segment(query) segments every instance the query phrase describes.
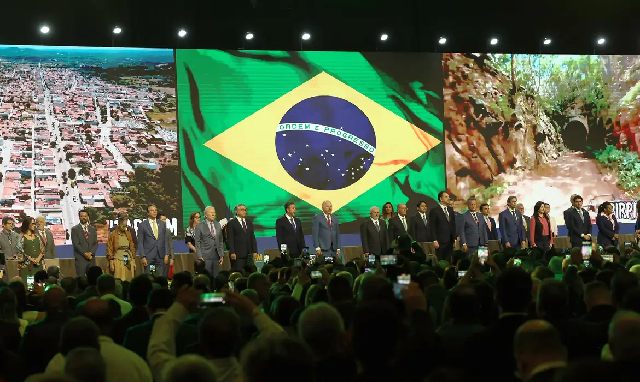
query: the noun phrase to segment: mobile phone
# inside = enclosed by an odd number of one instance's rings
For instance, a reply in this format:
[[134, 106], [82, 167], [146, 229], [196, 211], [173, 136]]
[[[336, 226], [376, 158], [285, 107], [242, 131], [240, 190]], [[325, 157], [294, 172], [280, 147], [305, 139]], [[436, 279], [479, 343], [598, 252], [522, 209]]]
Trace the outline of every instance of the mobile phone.
[[626, 242], [623, 244], [627, 247], [629, 247], [633, 244], [630, 242]]
[[129, 264], [129, 258], [127, 254], [123, 255], [123, 262], [125, 266], [128, 266]]
[[152, 265], [149, 265], [149, 272], [151, 273], [155, 273], [156, 271], [156, 266], [154, 264], [150, 264]]
[[521, 259], [514, 259], [514, 265], [517, 266], [521, 266], [521, 261], [522, 263]]
[[601, 256], [603, 260], [608, 261], [613, 261], [613, 255], [611, 254], [602, 254]]
[[268, 257], [270, 256], [265, 254], [263, 257], [264, 261], [264, 263], [270, 262], [269, 261], [270, 257]]
[[324, 259], [325, 263], [332, 264], [334, 263], [334, 257], [328, 256], [330, 257], [325, 257]]
[[287, 249], [287, 244], [281, 244], [280, 248], [281, 250], [281, 252], [285, 252]]
[[380, 264], [384, 266], [385, 265], [393, 265], [397, 264], [397, 256], [395, 255], [381, 255], [380, 258]]
[[321, 278], [322, 276], [321, 272], [319, 271], [312, 271], [311, 273], [311, 277], [314, 279]]
[[397, 277], [397, 282], [401, 284], [408, 285], [409, 285], [411, 280], [411, 276], [406, 274], [402, 274]]
[[294, 267], [302, 267], [302, 259], [297, 258], [295, 259], [294, 260]]
[[590, 265], [590, 261], [588, 260], [583, 260], [583, 264], [585, 267], [589, 267]]
[[27, 276], [27, 288], [29, 291], [33, 290], [34, 284], [34, 276]]
[[583, 260], [587, 260], [590, 259], [591, 254], [592, 250], [592, 245], [590, 244], [583, 244], [581, 249], [582, 257], [583, 255]]
[[168, 286], [171, 287], [172, 280], [170, 279], [168, 279], [167, 282], [168, 282]]
[[368, 262], [372, 264], [374, 264], [376, 260], [376, 259], [375, 255], [369, 255], [368, 258]]
[[365, 273], [373, 272], [376, 270], [373, 268], [365, 268]]
[[207, 294], [202, 294], [200, 297], [200, 305], [203, 306], [214, 304], [218, 304], [222, 303], [223, 304], [225, 303], [224, 299], [225, 295], [225, 293], [205, 293]]
[[230, 292], [231, 291], [235, 291], [235, 283], [233, 281], [229, 281], [228, 284]]
[[314, 264], [316, 261], [317, 255], [315, 254], [310, 254], [309, 257], [309, 264]]
[[566, 254], [565, 257], [566, 259], [570, 259], [571, 257], [571, 255], [570, 254]]
[[480, 264], [484, 265], [488, 259], [488, 247], [484, 246], [480, 246], [478, 249], [478, 259], [480, 263]]
[[304, 258], [305, 256], [305, 259], [308, 255], [309, 257], [309, 248], [307, 247], [303, 247], [302, 250], [302, 254]]
[[458, 271], [457, 274], [458, 274], [458, 278], [460, 278], [464, 277], [467, 271]]

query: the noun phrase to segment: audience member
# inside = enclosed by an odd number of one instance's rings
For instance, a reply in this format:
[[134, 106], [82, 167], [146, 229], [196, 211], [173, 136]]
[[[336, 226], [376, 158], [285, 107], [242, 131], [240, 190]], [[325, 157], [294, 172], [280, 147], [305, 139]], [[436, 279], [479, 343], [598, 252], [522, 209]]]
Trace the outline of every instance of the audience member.
[[127, 330], [125, 336], [123, 343], [124, 347], [134, 352], [146, 361], [147, 350], [154, 322], [157, 318], [166, 313], [173, 302], [171, 292], [167, 289], [157, 289], [150, 292], [146, 307], [151, 318], [144, 323], [132, 327]]
[[132, 309], [132, 305], [128, 302], [121, 299], [117, 295], [116, 279], [110, 274], [103, 274], [99, 276], [96, 284], [98, 292], [102, 300], [110, 301], [111, 300], [117, 302], [121, 309], [121, 314], [124, 315], [128, 314]]
[[549, 382], [553, 381], [555, 376], [567, 366], [567, 351], [560, 339], [560, 335], [553, 325], [544, 320], [531, 320], [520, 326], [515, 335], [513, 348], [518, 372], [520, 377], [523, 382]]
[[94, 348], [84, 348], [80, 347], [74, 349], [67, 354], [64, 364], [64, 369], [65, 373], [75, 378], [80, 382], [107, 382], [107, 367], [99, 350]]
[[[149, 318], [149, 313], [145, 306], [148, 300], [149, 295], [153, 288], [153, 284], [147, 275], [141, 275], [132, 279], [129, 288], [129, 296], [132, 307], [130, 312], [115, 320], [111, 336], [115, 343], [122, 344], [127, 330], [131, 327], [145, 323]], [[174, 277], [174, 285], [175, 283], [175, 275]]]

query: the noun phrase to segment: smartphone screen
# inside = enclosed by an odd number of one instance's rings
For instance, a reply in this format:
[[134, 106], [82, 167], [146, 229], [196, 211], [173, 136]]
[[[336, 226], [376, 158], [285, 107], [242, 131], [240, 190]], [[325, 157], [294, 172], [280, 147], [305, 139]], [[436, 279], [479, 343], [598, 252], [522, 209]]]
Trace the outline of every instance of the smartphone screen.
[[514, 259], [514, 265], [517, 266], [521, 266], [521, 264], [522, 260], [520, 259]]
[[149, 272], [151, 273], [155, 273], [156, 271], [156, 266], [154, 264], [150, 264], [152, 265], [149, 265]]
[[310, 264], [314, 264], [316, 261], [316, 259], [317, 255], [315, 254], [310, 254], [309, 257], [310, 261], [309, 262]]
[[460, 278], [464, 277], [467, 271], [458, 271], [458, 278]]
[[302, 255], [306, 258], [309, 254], [309, 248], [307, 247], [303, 247], [302, 250]]
[[482, 246], [478, 248], [478, 259], [480, 263], [480, 264], [484, 265], [485, 263], [488, 259], [488, 248], [484, 246]]
[[592, 249], [592, 245], [590, 244], [583, 244], [581, 249], [582, 257], [583, 255], [583, 260], [587, 260], [590, 259]]
[[269, 255], [264, 255], [263, 257], [264, 259], [264, 261], [266, 264], [269, 260]]
[[321, 272], [319, 271], [312, 271], [311, 273], [311, 277], [314, 279], [321, 278], [322, 276]]
[[369, 255], [368, 258], [368, 262], [372, 264], [375, 263], [376, 258], [375, 255]]
[[171, 279], [170, 279], [166, 280], [168, 281], [168, 285], [170, 288], [172, 281]]
[[627, 247], [630, 247], [632, 243], [630, 242], [626, 242], [623, 244]]
[[228, 284], [230, 291], [235, 291], [235, 283], [233, 281], [229, 281]]
[[302, 259], [296, 258], [298, 259], [294, 259], [294, 267], [302, 267]]
[[393, 284], [393, 290], [395, 297], [399, 299], [403, 299], [402, 292], [402, 290], [404, 290], [408, 288], [408, 284], [404, 284], [399, 282], [397, 282]]
[[590, 261], [588, 260], [583, 260], [583, 263], [585, 267], [589, 267], [590, 265]]
[[287, 244], [281, 244], [280, 248], [281, 250], [281, 252], [285, 252], [287, 249]]
[[365, 273], [373, 272], [376, 270], [373, 268], [365, 268]]
[[397, 282], [401, 284], [407, 285], [410, 284], [411, 278], [411, 276], [406, 274], [402, 274], [397, 277]]
[[34, 284], [34, 276], [27, 276], [27, 289], [29, 290], [33, 290]]
[[221, 303], [225, 303], [224, 299], [225, 295], [225, 293], [205, 293], [207, 294], [202, 294], [200, 297], [200, 304], [203, 305], [217, 304]]
[[608, 261], [613, 261], [613, 255], [611, 254], [604, 254], [601, 256], [603, 260]]
[[332, 257], [326, 257], [324, 258], [325, 262], [325, 263], [329, 263], [330, 264], [334, 263], [334, 258]]
[[393, 265], [397, 264], [397, 256], [395, 255], [381, 255], [380, 258], [380, 264], [384, 266], [385, 265]]

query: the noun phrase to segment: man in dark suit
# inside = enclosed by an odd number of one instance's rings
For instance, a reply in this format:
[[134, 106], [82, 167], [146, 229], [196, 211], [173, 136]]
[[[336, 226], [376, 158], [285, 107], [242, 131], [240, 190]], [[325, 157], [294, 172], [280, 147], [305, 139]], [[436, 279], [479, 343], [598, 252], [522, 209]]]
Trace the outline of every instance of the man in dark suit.
[[156, 205], [148, 205], [148, 218], [139, 223], [138, 228], [138, 242], [137, 251], [138, 255], [141, 259], [141, 264], [145, 273], [149, 273], [151, 264], [155, 269], [155, 275], [166, 276], [165, 265], [169, 263], [168, 254], [168, 239], [166, 235], [166, 224], [157, 218], [158, 213]]
[[425, 201], [419, 201], [417, 205], [417, 212], [414, 216], [410, 218], [409, 229], [409, 234], [415, 242], [427, 242], [429, 237], [428, 233], [427, 204]]
[[462, 227], [459, 233], [462, 250], [470, 255], [474, 254], [480, 246], [486, 246], [488, 243], [487, 232], [484, 219], [481, 218], [481, 214], [478, 210], [478, 203], [474, 196], [467, 201], [468, 211], [461, 215]]
[[495, 221], [492, 217], [489, 216], [490, 210], [490, 206], [484, 202], [480, 207], [480, 209], [482, 216], [485, 221], [485, 225], [487, 230], [487, 234], [488, 240], [499, 240], [498, 231]]
[[512, 195], [507, 198], [507, 209], [503, 210], [499, 215], [499, 223], [503, 248], [510, 248], [512, 247], [517, 249], [526, 248], [525, 233], [524, 231], [523, 218], [522, 214], [516, 209], [517, 203], [517, 198]]
[[302, 250], [306, 245], [301, 220], [295, 217], [296, 211], [296, 205], [292, 202], [288, 202], [284, 204], [285, 215], [277, 219], [275, 225], [277, 244], [278, 242], [278, 249], [282, 248], [283, 244], [287, 246], [287, 249], [291, 258], [295, 258], [300, 257]]
[[397, 204], [397, 215], [389, 219], [389, 225], [388, 229], [389, 237], [389, 242], [391, 243], [399, 237], [407, 235], [409, 231], [409, 224], [408, 219], [406, 215], [408, 210], [406, 204]]
[[429, 224], [430, 241], [433, 241], [438, 259], [443, 260], [450, 260], [453, 250], [453, 246], [457, 236], [456, 229], [456, 217], [453, 209], [450, 205], [450, 196], [445, 190], [438, 193], [439, 206], [430, 210], [428, 222]]
[[513, 349], [515, 333], [522, 324], [528, 320], [527, 313], [531, 303], [532, 296], [531, 292], [532, 284], [531, 276], [523, 269], [519, 267], [509, 267], [497, 276], [495, 288], [497, 305], [501, 308], [501, 316], [492, 324], [487, 327], [484, 331], [470, 337], [466, 346], [464, 359], [469, 361], [466, 365], [470, 373], [476, 372], [486, 364], [484, 357], [477, 357], [477, 354], [492, 354], [493, 359], [501, 359], [499, 363], [494, 364], [492, 371], [492, 379], [503, 381], [515, 381], [514, 371], [516, 367]]
[[89, 215], [87, 211], [81, 210], [79, 214], [80, 223], [71, 229], [71, 238], [74, 251], [75, 264], [77, 276], [83, 276], [86, 274], [88, 267], [96, 265], [95, 257], [98, 246], [97, 232], [95, 228], [89, 224]]
[[572, 201], [572, 207], [564, 211], [564, 218], [572, 247], [581, 247], [583, 241], [591, 241], [592, 228], [591, 219], [588, 212], [582, 208], [583, 200], [580, 195], [574, 195]]
[[149, 295], [146, 307], [151, 317], [146, 322], [129, 328], [126, 332], [123, 343], [124, 347], [134, 352], [146, 361], [147, 359], [147, 350], [155, 319], [165, 313], [173, 303], [173, 298], [169, 289], [157, 289], [152, 291]]
[[214, 207], [209, 206], [204, 209], [205, 218], [201, 222], [197, 224], [194, 232], [194, 236], [196, 252], [196, 259], [204, 261], [204, 267], [211, 277], [215, 277], [219, 274], [220, 268], [224, 259], [223, 238], [223, 234], [221, 226], [219, 222], [215, 220], [216, 212]]
[[247, 262], [249, 257], [257, 256], [257, 244], [254, 230], [252, 222], [246, 219], [247, 213], [247, 208], [243, 203], [235, 206], [234, 211], [237, 217], [228, 222], [228, 248], [231, 261], [231, 267], [232, 271], [242, 272], [243, 268]]
[[567, 350], [561, 340], [559, 332], [553, 325], [546, 321], [542, 320], [531, 320], [521, 325], [518, 329], [514, 337], [514, 353], [519, 374], [522, 381], [533, 382], [550, 382], [554, 381], [556, 375], [560, 373], [567, 365]]
[[46, 222], [45, 218], [42, 216], [36, 217], [36, 235], [40, 238], [42, 246], [44, 244], [44, 259], [56, 259], [56, 249], [54, 240], [53, 235], [50, 230], [45, 228]]
[[370, 218], [365, 220], [360, 227], [360, 234], [364, 255], [366, 256], [370, 254], [376, 255], [380, 255], [385, 253], [389, 247], [388, 236], [385, 222], [379, 219], [380, 213], [379, 207], [370, 207]]
[[20, 347], [20, 355], [26, 362], [28, 374], [43, 373], [51, 359], [58, 353], [58, 345], [60, 341], [60, 335], [62, 328], [69, 319], [66, 296], [64, 290], [60, 288], [49, 288], [44, 294], [43, 299], [43, 303], [46, 313], [45, 318], [32, 324], [27, 326]]
[[169, 266], [173, 265], [174, 257], [173, 234], [169, 228], [167, 224], [167, 217], [164, 213], [159, 213], [158, 218], [164, 223], [166, 227], [167, 247], [167, 254], [165, 257], [165, 272], [164, 276], [168, 278], [169, 270]]
[[[530, 217], [526, 215], [525, 214], [525, 209], [523, 204], [519, 203], [518, 203], [516, 209], [522, 214], [523, 218], [523, 228], [525, 235], [525, 241], [529, 242], [530, 234]], [[534, 243], [528, 243], [529, 247], [530, 246]]]

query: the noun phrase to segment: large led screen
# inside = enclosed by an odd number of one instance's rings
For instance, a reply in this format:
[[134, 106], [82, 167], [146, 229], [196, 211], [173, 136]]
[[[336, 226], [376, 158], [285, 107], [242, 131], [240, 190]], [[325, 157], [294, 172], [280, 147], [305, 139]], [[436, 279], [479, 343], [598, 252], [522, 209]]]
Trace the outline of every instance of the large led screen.
[[283, 205], [288, 201], [295, 202], [306, 233], [310, 234], [310, 217], [319, 212], [323, 201], [330, 200], [341, 222], [341, 233], [357, 233], [361, 218], [368, 216], [371, 205], [381, 207], [385, 202], [414, 204], [421, 200], [432, 202], [444, 187], [444, 151], [442, 127], [442, 88], [441, 55], [385, 53], [177, 50], [176, 55], [180, 156], [182, 175], [184, 218], [208, 205], [216, 207], [219, 218], [229, 214], [236, 204], [245, 204], [259, 236], [273, 236], [276, 219], [284, 214]]

